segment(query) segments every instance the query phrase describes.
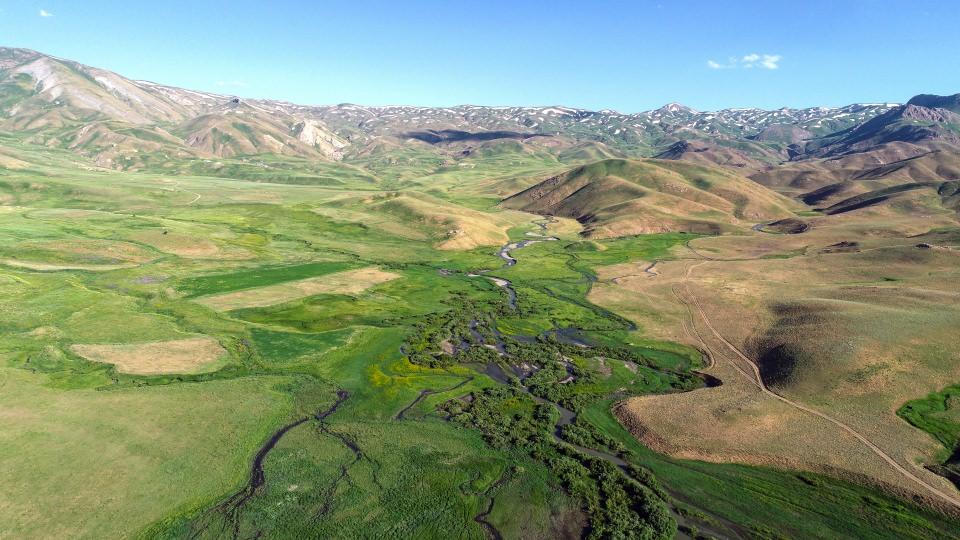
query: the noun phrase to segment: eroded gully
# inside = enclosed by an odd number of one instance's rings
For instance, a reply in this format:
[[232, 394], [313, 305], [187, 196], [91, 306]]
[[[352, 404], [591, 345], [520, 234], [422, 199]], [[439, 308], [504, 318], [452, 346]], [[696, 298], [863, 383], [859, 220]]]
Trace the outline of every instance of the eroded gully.
[[[219, 536], [226, 537], [228, 533], [227, 527], [231, 528], [232, 538], [239, 538], [242, 512], [247, 503], [260, 492], [265, 482], [264, 463], [268, 455], [285, 435], [293, 429], [313, 419], [321, 424], [321, 429], [325, 429], [324, 421], [338, 409], [350, 396], [349, 392], [342, 390], [338, 390], [336, 400], [331, 406], [312, 415], [303, 417], [283, 426], [272, 434], [268, 440], [260, 447], [255, 456], [246, 485], [217, 506], [213, 508], [212, 513], [221, 515], [223, 519], [223, 525]], [[201, 520], [191, 537], [196, 538], [210, 526], [210, 518]]]

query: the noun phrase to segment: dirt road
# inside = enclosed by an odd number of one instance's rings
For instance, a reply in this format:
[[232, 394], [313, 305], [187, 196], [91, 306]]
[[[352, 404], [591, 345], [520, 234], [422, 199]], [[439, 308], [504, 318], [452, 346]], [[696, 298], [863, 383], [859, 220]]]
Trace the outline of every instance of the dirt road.
[[855, 438], [883, 460], [895, 471], [919, 485], [932, 495], [960, 510], [960, 499], [928, 483], [905, 468], [873, 442], [850, 426], [833, 417], [782, 396], [769, 389], [764, 383], [756, 363], [722, 335], [713, 325], [698, 299], [691, 291], [689, 283], [693, 270], [713, 261], [706, 260], [689, 266], [683, 279], [683, 286], [687, 301], [675, 288], [673, 291], [679, 302], [685, 305], [690, 311], [694, 329], [693, 333], [704, 349], [708, 351], [711, 357], [720, 358], [724, 356], [716, 353], [696, 329], [696, 318], [700, 319], [711, 334], [736, 356], [745, 362], [752, 372], [748, 372], [735, 362], [729, 362], [733, 367], [764, 394], [804, 412], [821, 418], [835, 425]]

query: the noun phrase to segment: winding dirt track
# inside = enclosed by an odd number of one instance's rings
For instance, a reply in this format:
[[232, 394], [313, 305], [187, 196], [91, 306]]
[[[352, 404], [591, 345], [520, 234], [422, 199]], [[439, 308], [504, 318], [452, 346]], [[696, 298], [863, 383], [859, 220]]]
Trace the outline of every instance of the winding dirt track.
[[[695, 319], [698, 314], [708, 330], [734, 354], [745, 362], [753, 372], [752, 376], [735, 363], [731, 362], [732, 366], [745, 377], [764, 394], [802, 411], [819, 417], [835, 425], [850, 434], [862, 443], [899, 473], [922, 487], [937, 498], [942, 500], [954, 507], [960, 509], [960, 500], [923, 480], [902, 466], [895, 460], [874, 443], [848, 425], [826, 414], [784, 397], [770, 390], [764, 383], [757, 365], [738, 348], [716, 330], [703, 308], [698, 298], [690, 290], [689, 281], [694, 269], [712, 261], [705, 261], [689, 266], [683, 280], [686, 295], [692, 302], [685, 301], [675, 288], [673, 293], [681, 303], [691, 310], [691, 317]], [[710, 351], [710, 347], [696, 329], [694, 333], [705, 349]]]
[[161, 188], [168, 191], [177, 192], [181, 192], [193, 195], [196, 197], [184, 205], [192, 205], [201, 199], [202, 195], [198, 193], [184, 189], [181, 186], [180, 181], [175, 181], [170, 188]]

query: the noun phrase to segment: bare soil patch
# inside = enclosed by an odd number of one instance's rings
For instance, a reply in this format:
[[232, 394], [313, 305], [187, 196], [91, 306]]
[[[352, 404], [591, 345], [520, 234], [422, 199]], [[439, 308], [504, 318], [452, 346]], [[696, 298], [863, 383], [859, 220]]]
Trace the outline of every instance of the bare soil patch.
[[71, 347], [72, 351], [90, 361], [113, 364], [120, 373], [147, 375], [182, 373], [197, 373], [211, 370], [226, 351], [215, 339], [203, 336], [188, 339], [154, 342], [123, 344], [76, 344]]
[[401, 277], [397, 274], [384, 271], [376, 267], [367, 267], [359, 269], [341, 272], [273, 285], [204, 297], [197, 299], [199, 303], [218, 311], [226, 311], [245, 308], [265, 307], [319, 294], [335, 294], [352, 295], [361, 293], [371, 287]]

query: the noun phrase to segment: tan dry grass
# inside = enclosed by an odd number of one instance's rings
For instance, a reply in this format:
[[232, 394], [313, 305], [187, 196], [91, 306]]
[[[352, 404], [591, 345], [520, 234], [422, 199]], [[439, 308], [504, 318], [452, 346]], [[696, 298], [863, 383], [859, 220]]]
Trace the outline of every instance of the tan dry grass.
[[131, 237], [135, 240], [149, 245], [160, 251], [189, 259], [205, 259], [238, 260], [251, 258], [251, 254], [245, 250], [238, 248], [232, 248], [226, 249], [209, 239], [187, 234], [169, 231], [165, 232], [161, 230], [152, 230], [138, 233]]
[[77, 257], [98, 257], [140, 263], [148, 262], [154, 258], [149, 253], [139, 246], [125, 242], [102, 240], [73, 239], [68, 241], [59, 241], [28, 243], [21, 244], [25, 248], [35, 248]]
[[[0, 259], [0, 264], [37, 271], [60, 271], [65, 270], [106, 271], [130, 268], [152, 261], [155, 257], [145, 249], [135, 244], [119, 241], [84, 239], [75, 239], [70, 241], [42, 241], [22, 242], [16, 246], [16, 257], [7, 257]], [[27, 258], [21, 258], [21, 254], [25, 254]]]
[[436, 200], [415, 198], [408, 196], [401, 196], [376, 206], [390, 211], [445, 238], [437, 244], [437, 249], [450, 250], [467, 250], [482, 246], [491, 246], [500, 245], [508, 241], [507, 230], [516, 221], [507, 219], [508, 214], [490, 214]]
[[358, 294], [375, 285], [399, 278], [399, 274], [383, 271], [376, 267], [367, 267], [359, 269], [341, 272], [300, 280], [262, 287], [203, 297], [196, 301], [219, 312], [245, 308], [265, 307], [319, 294], [340, 294], [349, 295]]
[[533, 212], [555, 214], [573, 218], [591, 217], [585, 231], [592, 237], [603, 238], [650, 233], [676, 231], [715, 233], [748, 227], [756, 222], [789, 216], [796, 203], [729, 170], [667, 160], [623, 160], [611, 159], [575, 169], [549, 179], [504, 201], [503, 206]]
[[439, 250], [467, 250], [482, 246], [501, 246], [509, 240], [507, 232], [512, 227], [523, 226], [539, 216], [511, 210], [488, 212], [473, 209], [423, 194], [405, 194], [372, 195], [366, 194], [342, 196], [321, 207], [315, 208], [313, 212], [338, 220], [363, 222], [365, 226], [408, 239], [422, 241], [432, 241]]
[[580, 234], [583, 229], [583, 225], [574, 219], [553, 216], [547, 234], [558, 237], [562, 239], [581, 239]]
[[209, 371], [226, 352], [216, 339], [204, 336], [169, 341], [123, 344], [76, 344], [70, 347], [72, 351], [90, 361], [113, 364], [122, 373], [145, 375], [170, 374], [178, 373], [183, 374]]
[[54, 264], [5, 258], [0, 260], [0, 264], [13, 267], [43, 272], [63, 271], [74, 270], [100, 272], [131, 268], [138, 266], [137, 264], [103, 265], [71, 264]]
[[0, 168], [11, 169], [22, 169], [26, 168], [30, 166], [30, 164], [24, 161], [6, 155], [0, 154]]
[[[702, 239], [691, 242], [699, 254], [721, 259], [698, 267], [688, 282], [684, 278], [687, 268], [698, 260], [692, 251], [676, 253], [691, 260], [667, 261], [656, 266], [660, 276], [653, 278], [642, 274], [643, 263], [623, 264], [599, 269], [600, 280], [589, 298], [636, 321], [644, 334], [710, 348], [716, 362], [709, 372], [723, 381], [723, 386], [680, 395], [648, 396], [627, 401], [618, 408], [618, 416], [643, 442], [664, 453], [687, 458], [771, 465], [794, 469], [811, 469], [882, 484], [894, 490], [929, 497], [930, 493], [892, 468], [859, 441], [823, 419], [798, 410], [761, 393], [744, 374], [753, 371], [693, 319], [677, 294], [688, 285], [721, 335], [749, 354], [760, 338], [794, 334], [808, 357], [788, 383], [775, 391], [844, 422], [875, 443], [903, 467], [943, 492], [956, 493], [950, 483], [917, 465], [933, 459], [938, 447], [933, 438], [896, 417], [895, 410], [905, 402], [960, 379], [960, 365], [954, 361], [960, 352], [950, 329], [960, 323], [960, 296], [953, 288], [960, 275], [960, 255], [946, 250], [920, 250], [902, 233], [922, 228], [920, 224], [896, 220], [880, 225], [846, 217], [817, 224], [820, 228], [803, 235], [759, 235]], [[779, 321], [771, 306], [785, 304], [826, 308], [824, 323], [770, 333]], [[821, 254], [818, 248], [842, 239], [862, 242], [863, 253]], [[755, 258], [802, 253], [791, 258]]]

